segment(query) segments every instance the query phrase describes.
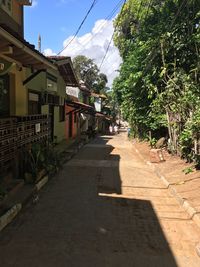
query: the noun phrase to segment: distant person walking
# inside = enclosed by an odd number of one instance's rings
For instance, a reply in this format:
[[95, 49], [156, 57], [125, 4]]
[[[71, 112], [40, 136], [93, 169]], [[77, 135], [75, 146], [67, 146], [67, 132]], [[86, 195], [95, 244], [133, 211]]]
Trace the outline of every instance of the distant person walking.
[[116, 134], [120, 133], [119, 132], [118, 125], [115, 125], [114, 128], [115, 135]]
[[111, 124], [109, 127], [109, 132], [112, 136], [113, 132], [113, 126]]

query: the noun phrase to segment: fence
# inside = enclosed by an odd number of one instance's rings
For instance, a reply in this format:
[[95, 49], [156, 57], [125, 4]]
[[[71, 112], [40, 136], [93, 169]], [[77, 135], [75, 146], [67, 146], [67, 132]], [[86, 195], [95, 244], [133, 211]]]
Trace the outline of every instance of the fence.
[[32, 115], [30, 116], [21, 116], [8, 118], [0, 119], [0, 173], [4, 172], [11, 168], [17, 153], [20, 148], [31, 143], [38, 142], [45, 140], [49, 140], [51, 132], [50, 118], [46, 115]]

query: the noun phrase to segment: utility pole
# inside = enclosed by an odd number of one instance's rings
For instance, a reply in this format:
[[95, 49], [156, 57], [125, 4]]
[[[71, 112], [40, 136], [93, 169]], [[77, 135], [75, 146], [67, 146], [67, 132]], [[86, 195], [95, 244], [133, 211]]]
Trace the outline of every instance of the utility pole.
[[41, 54], [41, 35], [39, 33], [38, 40], [38, 50]]

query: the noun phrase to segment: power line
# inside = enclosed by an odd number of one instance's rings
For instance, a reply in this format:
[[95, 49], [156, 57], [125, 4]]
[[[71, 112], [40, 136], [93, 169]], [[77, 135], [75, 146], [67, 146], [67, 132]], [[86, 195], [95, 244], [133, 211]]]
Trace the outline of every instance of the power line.
[[[109, 50], [111, 43], [113, 39], [115, 31], [114, 33], [114, 30], [108, 45], [104, 56], [99, 67], [99, 69], [100, 71], [103, 64]], [[123, 9], [126, 3], [126, 0], [124, 0], [124, 1], [122, 8], [122, 12], [123, 10]]]
[[118, 9], [124, 1], [125, 0], [120, 0], [116, 5], [111, 12], [106, 18], [106, 20], [110, 19]]
[[[94, 39], [94, 38], [100, 31], [100, 30], [104, 28], [104, 26], [108, 23], [108, 19], [109, 21], [114, 15], [121, 5], [124, 0], [120, 0], [110, 13], [105, 19], [107, 21], [105, 21], [99, 25], [99, 27], [97, 29], [96, 33], [90, 37], [86, 39], [84, 44], [82, 44], [83, 49], [90, 41]], [[72, 50], [73, 52], [73, 47]]]
[[101, 68], [106, 57], [109, 49], [114, 36], [114, 31], [113, 33], [110, 40], [108, 45], [104, 56], [99, 67], [99, 70], [101, 70]]
[[96, 4], [97, 4], [98, 0], [93, 0], [92, 4], [86, 14], [84, 18], [78, 28], [73, 37], [65, 46], [57, 55], [61, 54], [72, 42], [75, 38], [79, 32], [86, 20], [88, 16]]

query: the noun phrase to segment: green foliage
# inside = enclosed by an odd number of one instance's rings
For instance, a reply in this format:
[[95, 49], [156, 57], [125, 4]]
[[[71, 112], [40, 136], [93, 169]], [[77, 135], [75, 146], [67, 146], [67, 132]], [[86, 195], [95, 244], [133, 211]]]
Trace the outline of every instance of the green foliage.
[[157, 140], [154, 138], [152, 138], [152, 140], [151, 138], [149, 142], [151, 147], [155, 147]]
[[45, 161], [44, 151], [42, 145], [38, 143], [34, 143], [34, 144], [27, 146], [29, 147], [24, 148], [23, 153], [24, 165], [25, 173], [30, 173], [32, 177], [30, 180], [32, 179], [34, 182], [37, 178], [38, 171], [42, 169]]
[[79, 80], [82, 80], [90, 89], [96, 93], [98, 93], [106, 87], [107, 81], [108, 83], [107, 76], [103, 73], [99, 73], [99, 70], [97, 66], [92, 59], [88, 58], [87, 57], [82, 55], [79, 55], [74, 58], [73, 63], [74, 68]]
[[200, 21], [199, 0], [182, 1], [178, 0], [156, 0], [150, 1], [128, 0], [115, 21], [115, 36], [114, 41], [119, 50], [123, 60], [119, 73], [113, 84], [113, 91], [122, 111], [123, 117], [128, 121], [136, 135], [145, 138], [150, 130], [153, 136], [165, 127], [173, 150], [178, 151], [179, 145], [183, 156], [194, 160], [194, 139], [200, 140], [198, 133], [200, 130], [200, 113], [199, 109], [200, 103]]
[[194, 168], [192, 167], [188, 167], [183, 170], [183, 171], [186, 175], [193, 172], [194, 170]]
[[59, 153], [55, 150], [55, 145], [54, 143], [46, 144], [38, 143], [34, 143], [34, 144], [28, 146], [28, 147], [24, 148], [23, 153], [24, 167], [23, 172], [25, 173], [25, 177], [28, 181], [29, 182], [33, 182], [37, 181], [39, 172], [43, 170], [44, 170], [44, 173], [49, 173], [50, 175], [56, 173], [58, 170], [60, 166], [60, 157]]

